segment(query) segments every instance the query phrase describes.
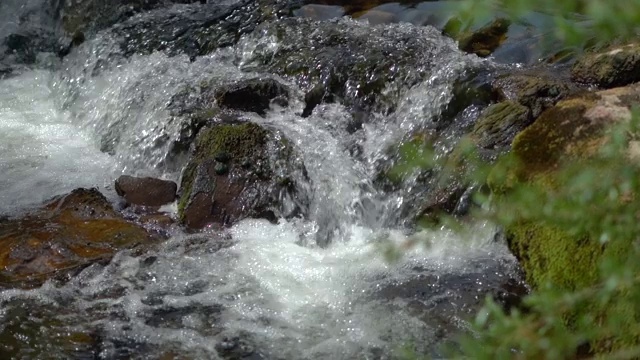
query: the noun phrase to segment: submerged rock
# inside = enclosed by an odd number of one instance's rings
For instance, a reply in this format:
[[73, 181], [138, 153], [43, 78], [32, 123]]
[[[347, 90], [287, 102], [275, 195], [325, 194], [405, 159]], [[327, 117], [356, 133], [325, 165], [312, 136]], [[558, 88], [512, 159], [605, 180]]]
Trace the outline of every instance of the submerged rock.
[[288, 102], [288, 88], [272, 78], [257, 78], [240, 81], [232, 85], [223, 87], [217, 90], [215, 96], [217, 102], [220, 107], [249, 112], [254, 112], [263, 115], [269, 109], [271, 102], [275, 100], [285, 106]]
[[155, 207], [170, 203], [176, 199], [177, 185], [175, 182], [148, 177], [141, 178], [124, 175], [118, 178], [115, 183], [115, 191], [121, 196], [130, 204]]
[[627, 85], [635, 82], [640, 81], [640, 44], [633, 44], [613, 46], [601, 51], [594, 51], [586, 53], [576, 61], [571, 70], [572, 79], [577, 82], [596, 85], [603, 88], [608, 88]]
[[436, 63], [441, 58], [462, 55], [451, 40], [442, 36], [436, 29], [395, 25], [373, 26], [346, 19], [318, 22], [307, 19], [293, 18], [263, 24], [246, 39], [247, 46], [253, 46], [252, 52], [241, 54], [249, 57], [240, 59], [243, 69], [247, 71], [267, 71], [292, 79], [307, 93], [304, 115], [309, 115], [317, 104], [324, 102], [338, 102], [355, 109], [372, 110], [386, 113], [394, 110], [401, 92], [425, 79], [438, 70]]
[[96, 262], [107, 261], [118, 251], [125, 249], [131, 249], [147, 244], [152, 240], [150, 235], [142, 228], [125, 220], [114, 210], [105, 197], [95, 189], [76, 189], [69, 194], [56, 198], [37, 211], [22, 218], [8, 220], [0, 223], [0, 284], [9, 287], [28, 287], [38, 285], [48, 279], [72, 272]]
[[71, 36], [77, 33], [93, 33], [125, 20], [141, 12], [150, 10], [161, 7], [165, 7], [175, 4], [184, 4], [202, 2], [202, 0], [113, 0], [109, 1], [91, 0], [62, 0], [62, 26], [66, 33]]
[[306, 180], [306, 172], [303, 165], [297, 160], [295, 150], [289, 141], [276, 132], [252, 123], [220, 124], [205, 128], [201, 131], [196, 140], [194, 153], [183, 173], [179, 206], [179, 215], [183, 224], [192, 229], [201, 228], [208, 224], [226, 226], [244, 218], [263, 218], [273, 221], [280, 217], [289, 217], [302, 213], [307, 202], [302, 199], [305, 195], [300, 187], [300, 182]]

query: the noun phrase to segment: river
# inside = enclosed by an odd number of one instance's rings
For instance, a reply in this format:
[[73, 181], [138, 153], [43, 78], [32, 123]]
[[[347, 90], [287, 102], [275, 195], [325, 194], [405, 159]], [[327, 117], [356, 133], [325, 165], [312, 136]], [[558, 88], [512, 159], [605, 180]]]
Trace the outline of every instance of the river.
[[[151, 252], [141, 255], [121, 251], [109, 264], [93, 264], [63, 285], [49, 282], [34, 290], [0, 289], [0, 331], [3, 351], [14, 359], [72, 358], [85, 359], [393, 359], [404, 346], [435, 357], [443, 356], [439, 347], [465, 331], [487, 294], [495, 294], [512, 279], [519, 279], [516, 262], [503, 242], [496, 240], [496, 227], [486, 222], [470, 222], [462, 233], [444, 229], [416, 231], [405, 226], [407, 207], [419, 193], [412, 186], [389, 193], [375, 185], [377, 164], [389, 160], [387, 149], [409, 133], [433, 123], [453, 95], [453, 84], [471, 70], [499, 66], [456, 50], [455, 43], [428, 26], [418, 30], [432, 49], [429, 74], [412, 86], [399, 85], [396, 111], [376, 114], [357, 132], [345, 130], [351, 116], [349, 107], [338, 103], [319, 104], [310, 117], [301, 117], [305, 97], [299, 83], [278, 74], [270, 74], [251, 66], [258, 53], [287, 45], [250, 31], [235, 44], [195, 58], [158, 52], [120, 56], [117, 34], [102, 31], [60, 60], [50, 54], [39, 54], [36, 61], [0, 81], [0, 214], [17, 216], [54, 196], [79, 187], [98, 187], [111, 201], [118, 201], [112, 183], [120, 174], [149, 175], [179, 181], [184, 159], [169, 159], [172, 138], [177, 137], [181, 127], [167, 108], [173, 96], [187, 85], [213, 79], [226, 83], [258, 75], [276, 78], [288, 86], [293, 94], [288, 107], [272, 107], [264, 117], [246, 112], [243, 119], [277, 129], [297, 146], [308, 173], [309, 217], [279, 221], [277, 225], [260, 219], [246, 219], [221, 232], [210, 229], [192, 235], [175, 228], [170, 239]], [[339, 29], [370, 34], [373, 42], [379, 34], [414, 34], [417, 26], [410, 24], [371, 25], [342, 18]], [[380, 244], [388, 242], [401, 246], [411, 239], [420, 239], [424, 246], [415, 246], [396, 262], [385, 261]], [[471, 106], [455, 121], [468, 122], [481, 109]], [[330, 245], [317, 246], [315, 240], [321, 232], [330, 232]], [[27, 11], [23, 6], [7, 2], [1, 10]], [[15, 30], [6, 25], [0, 38]], [[175, 205], [164, 210], [174, 213]], [[452, 131], [451, 142], [459, 135]]]

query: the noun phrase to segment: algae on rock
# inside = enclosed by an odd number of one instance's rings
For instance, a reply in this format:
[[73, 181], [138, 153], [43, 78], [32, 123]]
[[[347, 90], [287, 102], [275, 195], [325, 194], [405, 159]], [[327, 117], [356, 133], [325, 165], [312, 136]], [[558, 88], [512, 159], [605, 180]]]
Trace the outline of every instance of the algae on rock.
[[301, 182], [306, 181], [306, 172], [303, 165], [296, 158], [296, 152], [291, 143], [279, 134], [253, 123], [219, 124], [202, 129], [196, 140], [194, 153], [183, 173], [181, 185], [181, 192], [178, 211], [181, 220], [187, 227], [195, 229], [211, 224], [226, 226], [247, 217], [262, 218], [275, 221], [280, 217], [289, 217], [303, 213], [307, 202], [303, 199], [306, 195], [301, 188]]

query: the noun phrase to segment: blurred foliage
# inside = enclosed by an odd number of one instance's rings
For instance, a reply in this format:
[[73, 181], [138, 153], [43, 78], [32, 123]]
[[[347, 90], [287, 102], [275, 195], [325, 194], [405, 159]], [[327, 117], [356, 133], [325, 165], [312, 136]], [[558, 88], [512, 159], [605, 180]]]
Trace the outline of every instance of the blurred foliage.
[[609, 44], [613, 42], [626, 41], [637, 38], [640, 27], [640, 0], [627, 0], [623, 1], [601, 0], [539, 0], [535, 1], [525, 0], [465, 0], [454, 5], [463, 24], [463, 28], [469, 28], [480, 22], [500, 16], [507, 16], [515, 22], [519, 22], [533, 12], [550, 15], [553, 20], [550, 32], [546, 38], [546, 43], [555, 48], [561, 45], [568, 49], [581, 50], [593, 46]]
[[[489, 298], [472, 325], [471, 334], [458, 339], [456, 348], [447, 350], [450, 358], [484, 359], [640, 359], [640, 200], [640, 158], [629, 149], [640, 148], [640, 115], [634, 109], [632, 120], [615, 125], [607, 132], [605, 144], [596, 155], [581, 159], [572, 158], [535, 181], [519, 181], [513, 169], [527, 167], [513, 154], [506, 154], [492, 164], [482, 162], [469, 141], [462, 141], [460, 147], [452, 152], [456, 157], [456, 164], [465, 163], [466, 177], [470, 183], [487, 184], [492, 191], [478, 192], [475, 197], [476, 204], [472, 216], [491, 220], [507, 231], [525, 223], [533, 223], [579, 241], [577, 247], [603, 248], [594, 260], [592, 272], [585, 280], [567, 284], [542, 277], [528, 280], [535, 283], [533, 291], [518, 308], [507, 311]], [[640, 25], [640, 0], [619, 1], [591, 0], [540, 0], [533, 2], [526, 0], [479, 0], [463, 2], [461, 7], [462, 21], [469, 24], [476, 19], [508, 14], [515, 21], [528, 12], [537, 11], [552, 15], [555, 20], [552, 40], [559, 46], [581, 50], [593, 45], [603, 45], [635, 39]], [[445, 169], [452, 163], [443, 158], [433, 158], [433, 152], [421, 150], [424, 146], [409, 142], [401, 150], [402, 158], [390, 175], [399, 179], [429, 168]], [[404, 353], [401, 358], [420, 358], [414, 354]], [[399, 253], [387, 253], [396, 258]], [[576, 258], [576, 269], [581, 269]]]
[[[572, 281], [560, 281], [552, 276], [526, 276], [534, 289], [517, 308], [504, 309], [489, 297], [473, 323], [471, 332], [457, 340], [455, 348], [445, 350], [449, 358], [472, 359], [640, 359], [640, 170], [640, 113], [634, 108], [631, 121], [622, 121], [606, 131], [606, 140], [597, 154], [582, 158], [566, 158], [559, 166], [532, 177], [519, 178], [518, 170], [528, 167], [513, 153], [505, 154], [492, 164], [481, 161], [472, 142], [465, 139], [446, 157], [434, 155], [427, 144], [412, 141], [402, 146], [399, 164], [389, 172], [390, 178], [399, 181], [428, 170], [451, 171], [451, 167], [465, 169], [463, 176], [472, 184], [486, 184], [491, 191], [477, 192], [471, 217], [487, 219], [504, 228], [508, 239], [523, 224], [533, 224], [549, 237], [550, 245], [545, 250], [553, 249], [554, 241], [572, 240], [575, 256], [566, 248], [559, 247], [565, 254], [544, 254], [549, 258], [531, 272], [553, 271], [555, 257], [564, 257], [569, 263], [564, 271], [577, 278]], [[461, 29], [465, 31], [497, 17], [506, 16], [516, 23], [532, 12], [544, 13], [554, 20], [546, 41], [554, 47], [580, 51], [589, 48], [636, 40], [640, 27], [640, 0], [617, 1], [605, 0], [470, 0], [457, 3]], [[405, 349], [397, 355], [404, 359], [423, 358]], [[403, 249], [387, 250], [389, 259], [401, 256]], [[594, 255], [586, 264], [579, 264], [584, 254]], [[520, 255], [535, 251], [525, 243]], [[448, 227], [453, 223], [450, 216], [441, 226]], [[594, 249], [592, 253], [579, 251], [587, 248]], [[520, 257], [523, 263], [534, 261]], [[570, 272], [575, 266], [576, 275]]]

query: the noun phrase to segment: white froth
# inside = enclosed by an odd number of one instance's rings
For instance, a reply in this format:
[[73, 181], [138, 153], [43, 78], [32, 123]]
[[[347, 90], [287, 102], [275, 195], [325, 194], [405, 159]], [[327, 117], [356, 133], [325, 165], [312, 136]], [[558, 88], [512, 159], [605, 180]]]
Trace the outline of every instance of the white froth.
[[81, 186], [90, 187], [95, 186], [104, 187], [111, 179], [115, 163], [111, 158], [97, 149], [89, 134], [85, 133], [72, 123], [67, 113], [58, 109], [50, 85], [51, 73], [43, 71], [34, 71], [9, 79], [0, 81], [0, 175], [0, 213], [18, 211], [43, 201], [50, 197]]

